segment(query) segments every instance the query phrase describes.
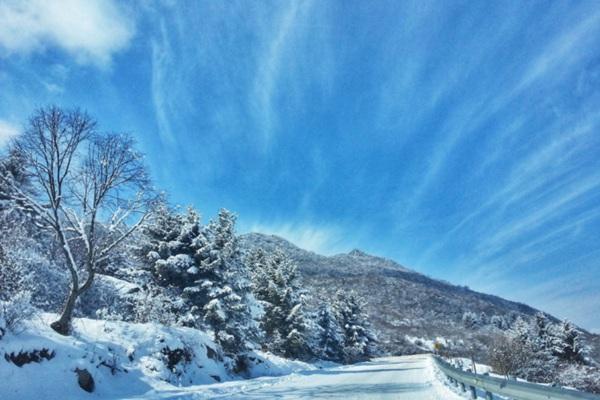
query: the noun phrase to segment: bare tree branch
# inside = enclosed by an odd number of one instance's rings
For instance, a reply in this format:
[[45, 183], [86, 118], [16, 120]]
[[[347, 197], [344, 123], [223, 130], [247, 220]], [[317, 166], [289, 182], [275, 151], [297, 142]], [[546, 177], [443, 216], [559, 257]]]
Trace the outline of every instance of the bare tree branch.
[[[123, 134], [98, 134], [95, 129], [97, 123], [86, 114], [76, 110], [64, 110], [57, 107], [48, 107], [37, 111], [30, 119], [28, 127], [13, 145], [15, 151], [22, 155], [25, 168], [33, 184], [38, 190], [38, 197], [26, 194], [4, 174], [0, 174], [3, 190], [0, 195], [18, 204], [29, 213], [46, 223], [54, 233], [65, 259], [65, 264], [71, 277], [71, 288], [60, 318], [51, 325], [58, 333], [69, 334], [70, 322], [77, 298], [92, 285], [97, 265], [107, 260], [113, 250], [138, 228], [145, 219], [149, 181], [141, 155], [134, 150], [132, 138]], [[141, 218], [115, 238], [105, 239], [98, 232], [99, 225], [108, 226], [109, 237], [116, 228], [126, 224], [132, 213], [142, 212]]]

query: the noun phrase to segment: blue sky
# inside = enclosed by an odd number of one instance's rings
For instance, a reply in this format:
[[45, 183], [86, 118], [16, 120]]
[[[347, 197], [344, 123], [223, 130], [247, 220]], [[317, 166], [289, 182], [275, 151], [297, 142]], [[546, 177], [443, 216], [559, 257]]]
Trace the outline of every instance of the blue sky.
[[174, 204], [194, 204], [208, 219], [222, 206], [238, 212], [241, 232], [254, 230], [281, 235], [308, 249], [328, 254], [359, 248], [390, 258], [426, 274], [530, 304], [600, 332], [600, 8], [596, 1], [518, 1], [474, 2], [381, 1], [141, 2], [9, 0], [0, 2], [0, 146], [19, 132], [22, 123], [35, 107], [51, 103], [85, 108], [108, 130], [126, 130], [136, 135], [158, 187], [168, 191]]

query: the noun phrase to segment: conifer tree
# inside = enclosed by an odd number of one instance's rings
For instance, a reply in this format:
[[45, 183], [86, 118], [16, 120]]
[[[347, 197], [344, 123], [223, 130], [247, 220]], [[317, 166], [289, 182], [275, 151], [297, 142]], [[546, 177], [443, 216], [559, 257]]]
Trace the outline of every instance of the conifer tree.
[[479, 317], [475, 313], [471, 311], [466, 311], [468, 312], [463, 313], [462, 320], [462, 322], [465, 328], [470, 329], [474, 329], [479, 325], [480, 321]]
[[249, 304], [252, 300], [250, 289], [250, 280], [246, 268], [241, 259], [241, 254], [237, 245], [237, 238], [235, 234], [235, 215], [226, 209], [221, 209], [216, 220], [211, 222], [204, 231], [196, 257], [199, 262], [199, 275], [209, 274], [212, 280], [204, 278], [196, 281], [198, 292], [205, 292], [209, 299], [203, 309], [205, 313], [204, 319], [215, 332], [215, 338], [227, 353], [236, 354], [242, 353], [248, 350], [248, 340], [256, 337], [256, 329], [251, 317]]
[[557, 345], [555, 348], [555, 354], [562, 360], [570, 362], [582, 363], [585, 359], [585, 352], [586, 350], [583, 338], [581, 333], [574, 324], [567, 320], [564, 320], [558, 328], [558, 336]]
[[311, 341], [312, 331], [309, 320], [305, 314], [305, 306], [295, 263], [284, 253], [280, 250], [276, 250], [271, 254], [267, 255], [264, 251], [254, 251], [247, 258], [247, 262], [253, 272], [253, 288], [255, 296], [263, 306], [264, 313], [261, 319], [261, 326], [265, 333], [268, 346], [272, 351], [290, 358], [308, 359], [312, 357]]
[[376, 338], [371, 329], [369, 318], [364, 309], [367, 302], [353, 291], [346, 293], [340, 290], [336, 293], [336, 299], [334, 308], [341, 326], [344, 338], [344, 347], [345, 361], [351, 363], [368, 359], [374, 355], [376, 351]]
[[159, 285], [172, 289], [186, 300], [188, 308], [187, 313], [196, 326], [207, 326], [213, 330], [216, 340], [228, 354], [237, 354], [246, 352], [248, 340], [256, 337], [256, 330], [250, 314], [250, 304], [253, 300], [250, 290], [250, 281], [246, 267], [242, 262], [235, 232], [235, 215], [227, 210], [222, 209], [215, 220], [202, 228], [198, 213], [190, 207], [186, 214], [175, 214], [164, 205], [157, 208], [150, 224], [143, 229], [147, 239], [144, 247], [151, 269]]
[[343, 361], [344, 355], [344, 339], [340, 325], [331, 307], [327, 303], [322, 303], [319, 308], [317, 314], [317, 321], [318, 331], [317, 342], [320, 358], [332, 361]]

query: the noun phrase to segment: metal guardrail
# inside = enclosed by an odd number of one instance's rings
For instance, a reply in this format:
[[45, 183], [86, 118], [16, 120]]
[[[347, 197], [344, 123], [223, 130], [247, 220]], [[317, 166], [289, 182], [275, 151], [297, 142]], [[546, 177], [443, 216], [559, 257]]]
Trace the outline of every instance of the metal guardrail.
[[476, 399], [476, 388], [483, 390], [487, 399], [492, 400], [494, 394], [508, 397], [512, 399], [519, 400], [600, 400], [600, 396], [588, 393], [572, 390], [504, 379], [483, 375], [461, 370], [454, 367], [439, 357], [433, 356], [438, 367], [454, 384], [459, 385], [463, 391], [470, 391], [472, 399]]

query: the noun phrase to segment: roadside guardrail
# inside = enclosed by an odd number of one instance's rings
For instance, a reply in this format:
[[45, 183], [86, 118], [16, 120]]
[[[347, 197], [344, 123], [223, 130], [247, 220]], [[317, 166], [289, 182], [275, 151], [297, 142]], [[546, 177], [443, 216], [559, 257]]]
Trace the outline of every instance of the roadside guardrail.
[[517, 400], [600, 400], [600, 395], [561, 388], [511, 380], [484, 375], [462, 370], [453, 366], [438, 356], [433, 356], [437, 366], [453, 384], [460, 387], [463, 392], [469, 392], [472, 399], [477, 399], [477, 388], [483, 391], [487, 400], [492, 400], [494, 394], [511, 398]]

